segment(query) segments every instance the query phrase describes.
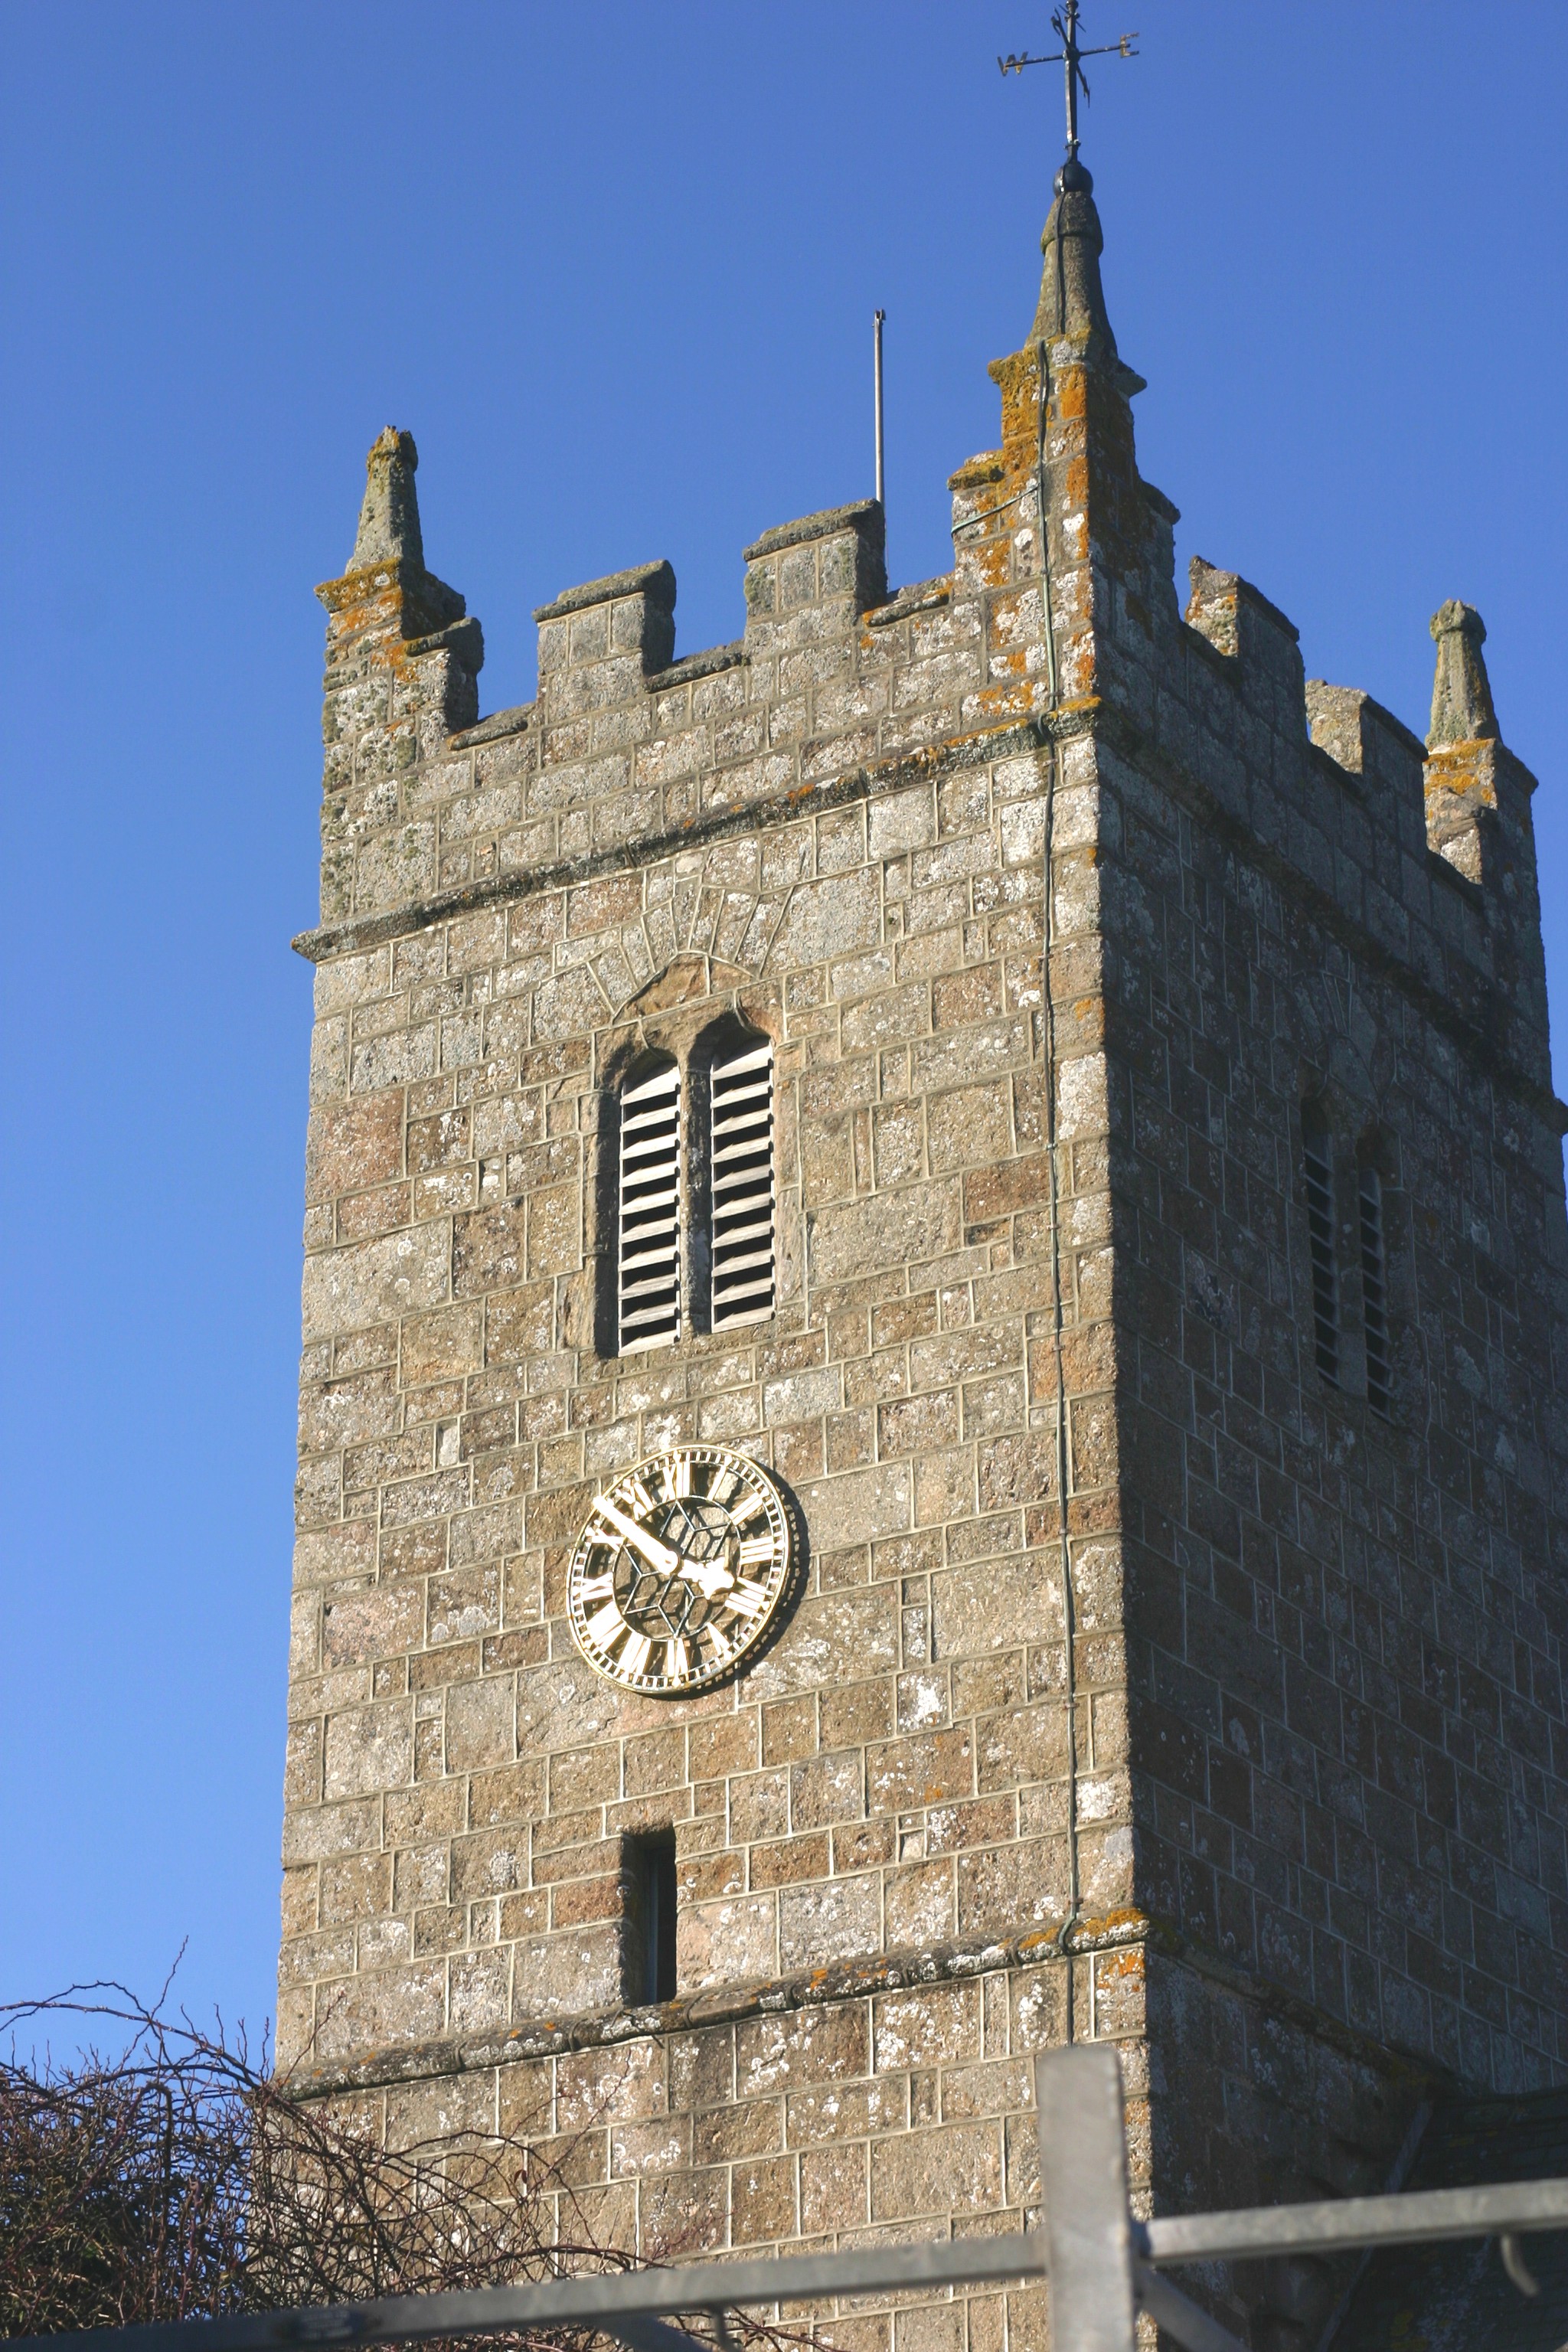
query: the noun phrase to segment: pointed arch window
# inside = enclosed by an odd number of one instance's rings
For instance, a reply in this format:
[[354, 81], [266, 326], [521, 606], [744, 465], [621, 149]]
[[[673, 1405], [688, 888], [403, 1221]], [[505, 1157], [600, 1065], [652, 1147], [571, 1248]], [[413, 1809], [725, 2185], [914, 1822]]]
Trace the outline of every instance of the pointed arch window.
[[1364, 1160], [1360, 1170], [1358, 1192], [1359, 1230], [1367, 1399], [1370, 1405], [1385, 1418], [1390, 1412], [1392, 1391], [1392, 1364], [1389, 1338], [1383, 1188], [1377, 1167]]
[[617, 1294], [620, 1350], [624, 1353], [667, 1345], [679, 1338], [681, 1320], [680, 1282], [682, 1098], [679, 1071], [668, 1057], [637, 1074], [623, 1089], [620, 1101]]
[[1313, 1307], [1315, 1356], [1319, 1372], [1326, 1381], [1339, 1384], [1339, 1316], [1334, 1238], [1331, 1136], [1320, 1108], [1308, 1104], [1302, 1113], [1302, 1166], [1307, 1211]]
[[773, 1055], [769, 1040], [750, 1039], [716, 1057], [710, 1071], [711, 1325], [716, 1331], [765, 1318], [773, 1313], [775, 1296], [775, 1248]]

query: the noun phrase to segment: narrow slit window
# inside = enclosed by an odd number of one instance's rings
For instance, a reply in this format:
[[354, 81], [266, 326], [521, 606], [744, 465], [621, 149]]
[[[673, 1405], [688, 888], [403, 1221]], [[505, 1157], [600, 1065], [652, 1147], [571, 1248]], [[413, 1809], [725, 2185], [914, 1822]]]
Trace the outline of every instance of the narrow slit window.
[[676, 1998], [677, 1878], [675, 1840], [673, 1830], [640, 1836], [629, 1841], [627, 1884], [628, 1901], [626, 1995], [632, 2005], [664, 2003]]
[[1385, 1418], [1390, 1411], [1392, 1380], [1388, 1327], [1384, 1238], [1381, 1180], [1376, 1168], [1364, 1164], [1360, 1171], [1359, 1196], [1360, 1247], [1368, 1402]]
[[1303, 1174], [1307, 1206], [1314, 1319], [1315, 1355], [1319, 1372], [1327, 1381], [1337, 1385], [1339, 1377], [1339, 1332], [1333, 1219], [1331, 1148], [1329, 1133], [1320, 1116], [1310, 1111], [1303, 1116]]
[[716, 1330], [763, 1319], [773, 1314], [775, 1297], [773, 1046], [766, 1040], [742, 1047], [716, 1060], [711, 1072], [711, 1323]]
[[619, 1345], [623, 1353], [669, 1344], [679, 1338], [680, 1328], [680, 1182], [681, 1104], [679, 1074], [674, 1063], [664, 1063], [625, 1087], [620, 1104], [618, 1279]]

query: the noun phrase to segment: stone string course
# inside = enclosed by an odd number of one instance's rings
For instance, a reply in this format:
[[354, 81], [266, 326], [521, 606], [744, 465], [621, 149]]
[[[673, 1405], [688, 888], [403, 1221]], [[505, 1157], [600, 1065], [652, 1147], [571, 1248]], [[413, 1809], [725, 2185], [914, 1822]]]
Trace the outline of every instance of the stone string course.
[[[402, 2145], [504, 2130], [524, 2133], [557, 2172], [563, 2232], [591, 2230], [660, 2261], [1017, 2229], [1037, 2218], [1039, 2189], [1029, 2085], [1034, 2055], [1063, 2039], [1067, 2008], [1061, 1963], [1040, 1965], [1016, 1948], [1007, 1965], [871, 1989], [877, 1970], [847, 1971], [822, 2000], [720, 2004], [596, 2044], [563, 2033], [552, 2050], [465, 2051], [461, 2063], [414, 2052], [311, 2086], [333, 2091], [341, 2111]], [[1141, 1941], [1079, 1958], [1078, 2010], [1124, 2049], [1131, 2161], [1147, 2211], [1159, 2027], [1174, 2028], [1202, 2072], [1194, 2094], [1217, 2135], [1213, 2193], [1234, 2204], [1253, 2201], [1258, 2161], [1317, 2169], [1316, 2143], [1331, 2135], [1327, 2184], [1349, 2195], [1382, 2186], [1392, 2125], [1425, 2085], [1419, 2072], [1341, 2037], [1328, 2042], [1286, 2004], [1226, 1981], [1225, 1969], [1180, 1968]], [[952, 2347], [1046, 2340], [1042, 2295], [1027, 2288], [954, 2299], [911, 2294], [891, 2312], [825, 2315], [831, 2342], [856, 2345], [926, 2340]], [[1310, 2125], [1281, 2101], [1258, 2114], [1257, 2082], [1294, 2076], [1316, 2102]]]
[[[1140, 479], [1086, 190], [1055, 206], [1036, 337], [995, 367], [1003, 441], [953, 475], [953, 571], [889, 597], [874, 504], [808, 517], [746, 551], [742, 639], [678, 659], [668, 564], [588, 584], [541, 610], [537, 701], [479, 722], [479, 627], [423, 563], [406, 435], [377, 442], [353, 568], [330, 585], [321, 927], [297, 942], [316, 963], [279, 2054], [299, 2085], [351, 2102], [389, 2134], [526, 2119], [626, 2243], [650, 2254], [1016, 2223], [1034, 2194], [1026, 2059], [1069, 2030], [1121, 2042], [1142, 2196], [1157, 2206], [1380, 2186], [1429, 2081], [1516, 2086], [1560, 2078], [1568, 2056], [1562, 1109], [1552, 1096], [1528, 774], [1496, 737], [1474, 619], [1438, 619], [1442, 733], [1431, 751], [1364, 694], [1307, 681], [1292, 625], [1243, 581], [1200, 562], [1177, 610], [1169, 503]], [[679, 1702], [628, 1695], [595, 1677], [570, 1641], [564, 1571], [589, 1497], [621, 1465], [698, 1438], [753, 1451], [795, 1495], [809, 1540], [803, 1590], [777, 1639], [737, 1682]], [[770, 1323], [620, 1360], [611, 1314], [616, 1087], [650, 1045], [687, 1057], [717, 1023], [739, 1020], [775, 1043], [780, 1303]], [[626, 1838], [667, 1826], [677, 1833], [679, 2000], [658, 2017], [626, 2011]], [[1309, 1095], [1335, 1134], [1342, 1379], [1317, 1373], [1299, 1146]], [[835, 2342], [981, 2347], [1043, 2326], [1033, 2297], [977, 2297], [835, 2321]], [[1394, 1377], [1386, 1419], [1365, 1400], [1356, 1182], [1367, 1160], [1382, 1177]], [[1323, 2283], [1285, 2271], [1213, 2290], [1279, 2352], [1310, 2342]], [[1053, 595], [1047, 645], [1039, 542], [1043, 480]], [[1094, 1950], [1102, 1920], [1163, 1923]]]

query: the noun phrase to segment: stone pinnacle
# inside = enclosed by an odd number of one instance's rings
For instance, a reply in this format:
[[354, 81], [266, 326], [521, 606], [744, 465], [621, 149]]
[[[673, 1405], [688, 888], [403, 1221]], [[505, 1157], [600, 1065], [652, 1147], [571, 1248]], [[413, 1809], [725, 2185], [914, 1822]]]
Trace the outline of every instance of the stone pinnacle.
[[1430, 622], [1430, 633], [1436, 643], [1437, 652], [1427, 745], [1430, 750], [1463, 741], [1498, 738], [1499, 732], [1482, 647], [1487, 634], [1478, 610], [1456, 599], [1445, 602]]
[[367, 482], [349, 571], [356, 571], [400, 559], [423, 568], [422, 538], [414, 476], [419, 460], [413, 435], [389, 426], [379, 435], [367, 457]]

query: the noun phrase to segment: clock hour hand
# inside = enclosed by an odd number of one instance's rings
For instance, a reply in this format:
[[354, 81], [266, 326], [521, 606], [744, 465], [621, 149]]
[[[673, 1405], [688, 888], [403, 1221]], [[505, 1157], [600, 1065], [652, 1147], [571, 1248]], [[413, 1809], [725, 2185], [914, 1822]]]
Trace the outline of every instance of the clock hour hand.
[[736, 1580], [721, 1564], [699, 1562], [682, 1558], [674, 1572], [685, 1580], [698, 1585], [706, 1599], [710, 1600], [733, 1589]]

